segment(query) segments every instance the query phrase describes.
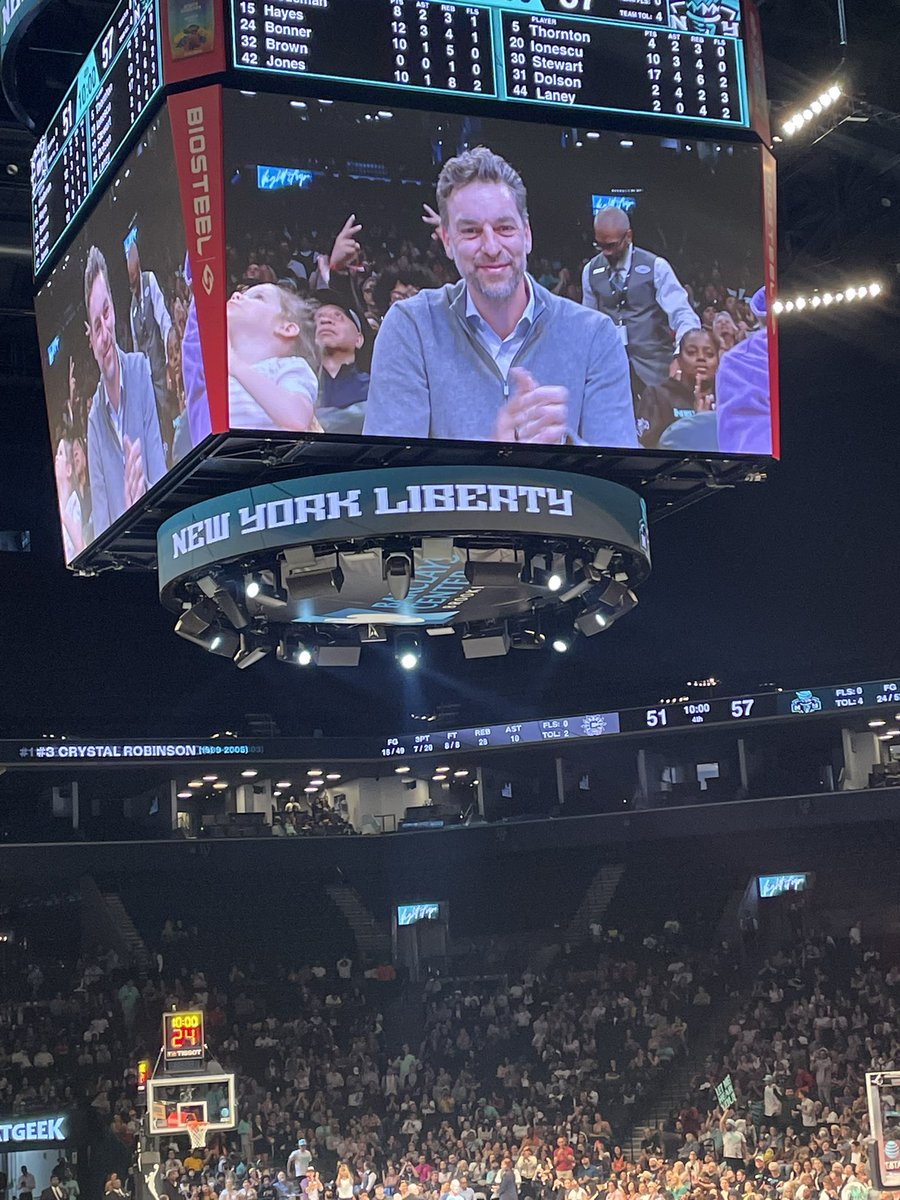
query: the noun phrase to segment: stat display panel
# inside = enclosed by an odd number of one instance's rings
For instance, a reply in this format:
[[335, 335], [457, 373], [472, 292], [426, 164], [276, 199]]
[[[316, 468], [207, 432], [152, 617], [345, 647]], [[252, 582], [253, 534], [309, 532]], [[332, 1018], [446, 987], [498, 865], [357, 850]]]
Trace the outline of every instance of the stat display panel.
[[322, 0], [232, 0], [233, 58], [237, 68], [291, 77], [376, 86], [570, 110], [637, 115], [744, 127], [748, 126], [746, 78], [739, 7], [721, 0], [698, 4], [691, 0], [645, 0], [636, 4], [605, 0], [487, 0], [474, 4], [441, 0]]
[[33, 240], [35, 273], [39, 273], [95, 188], [101, 182], [122, 144], [151, 104], [162, 84], [158, 15], [155, 0], [144, 0], [118, 8], [85, 61], [52, 122], [35, 147], [31, 167]]

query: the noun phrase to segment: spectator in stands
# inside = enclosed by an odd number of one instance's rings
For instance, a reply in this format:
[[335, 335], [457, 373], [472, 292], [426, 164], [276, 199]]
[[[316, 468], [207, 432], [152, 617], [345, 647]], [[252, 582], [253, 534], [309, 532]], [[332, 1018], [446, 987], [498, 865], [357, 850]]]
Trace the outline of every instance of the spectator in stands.
[[[648, 386], [634, 403], [638, 435], [643, 446], [654, 449], [672, 425], [679, 421], [686, 421], [695, 426], [698, 415], [715, 413], [715, 382], [719, 364], [719, 347], [714, 334], [704, 329], [696, 329], [685, 334], [680, 345], [673, 376], [656, 385]], [[715, 440], [715, 417], [702, 417], [711, 421], [711, 434]]]
[[598, 210], [594, 221], [595, 244], [600, 253], [587, 263], [582, 274], [582, 303], [605, 313], [612, 318], [626, 347], [633, 378], [633, 389], [637, 397], [648, 387], [662, 385], [669, 377], [674, 346], [680, 346], [685, 335], [700, 326], [700, 321], [692, 308], [686, 292], [667, 261], [654, 253], [635, 247], [629, 216], [623, 209], [609, 207]]
[[321, 365], [319, 380], [318, 418], [325, 432], [358, 434], [362, 432], [369, 386], [364, 320], [354, 306], [337, 292], [320, 290], [314, 294], [318, 306], [315, 312], [315, 342]]

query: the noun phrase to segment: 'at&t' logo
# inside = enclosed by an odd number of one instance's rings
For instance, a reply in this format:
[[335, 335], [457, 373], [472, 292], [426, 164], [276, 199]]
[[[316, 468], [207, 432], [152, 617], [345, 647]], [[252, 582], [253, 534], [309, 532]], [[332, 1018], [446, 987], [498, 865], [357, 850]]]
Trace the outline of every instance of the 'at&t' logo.
[[886, 1141], [884, 1148], [884, 1154], [887, 1161], [888, 1169], [897, 1169], [900, 1165], [896, 1160], [900, 1160], [900, 1142], [894, 1139]]

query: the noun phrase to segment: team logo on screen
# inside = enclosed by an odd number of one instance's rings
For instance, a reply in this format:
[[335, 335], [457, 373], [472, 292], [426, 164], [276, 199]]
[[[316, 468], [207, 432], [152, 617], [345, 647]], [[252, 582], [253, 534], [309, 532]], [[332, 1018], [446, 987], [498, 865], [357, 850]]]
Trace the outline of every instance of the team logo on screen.
[[822, 711], [823, 706], [821, 699], [808, 690], [800, 690], [795, 693], [795, 698], [791, 700], [790, 708], [791, 714], [808, 714]]
[[671, 17], [674, 28], [696, 33], [711, 35], [739, 36], [739, 10], [734, 6], [714, 0], [673, 0], [670, 6]]

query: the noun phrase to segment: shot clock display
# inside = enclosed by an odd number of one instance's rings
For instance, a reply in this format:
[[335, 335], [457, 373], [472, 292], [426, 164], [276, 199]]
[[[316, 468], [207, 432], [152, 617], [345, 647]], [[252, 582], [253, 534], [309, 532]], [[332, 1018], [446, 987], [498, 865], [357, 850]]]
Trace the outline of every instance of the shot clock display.
[[202, 1010], [163, 1013], [163, 1050], [166, 1068], [170, 1069], [173, 1064], [186, 1064], [191, 1067], [203, 1061], [205, 1044], [204, 1031], [204, 1016]]
[[241, 69], [414, 91], [441, 92], [470, 98], [574, 109], [665, 117], [743, 127], [749, 123], [739, 3], [726, 0], [644, 0], [639, 4], [615, 0], [485, 0], [475, 4], [452, 0], [321, 0], [305, 4], [231, 0], [234, 64]]

